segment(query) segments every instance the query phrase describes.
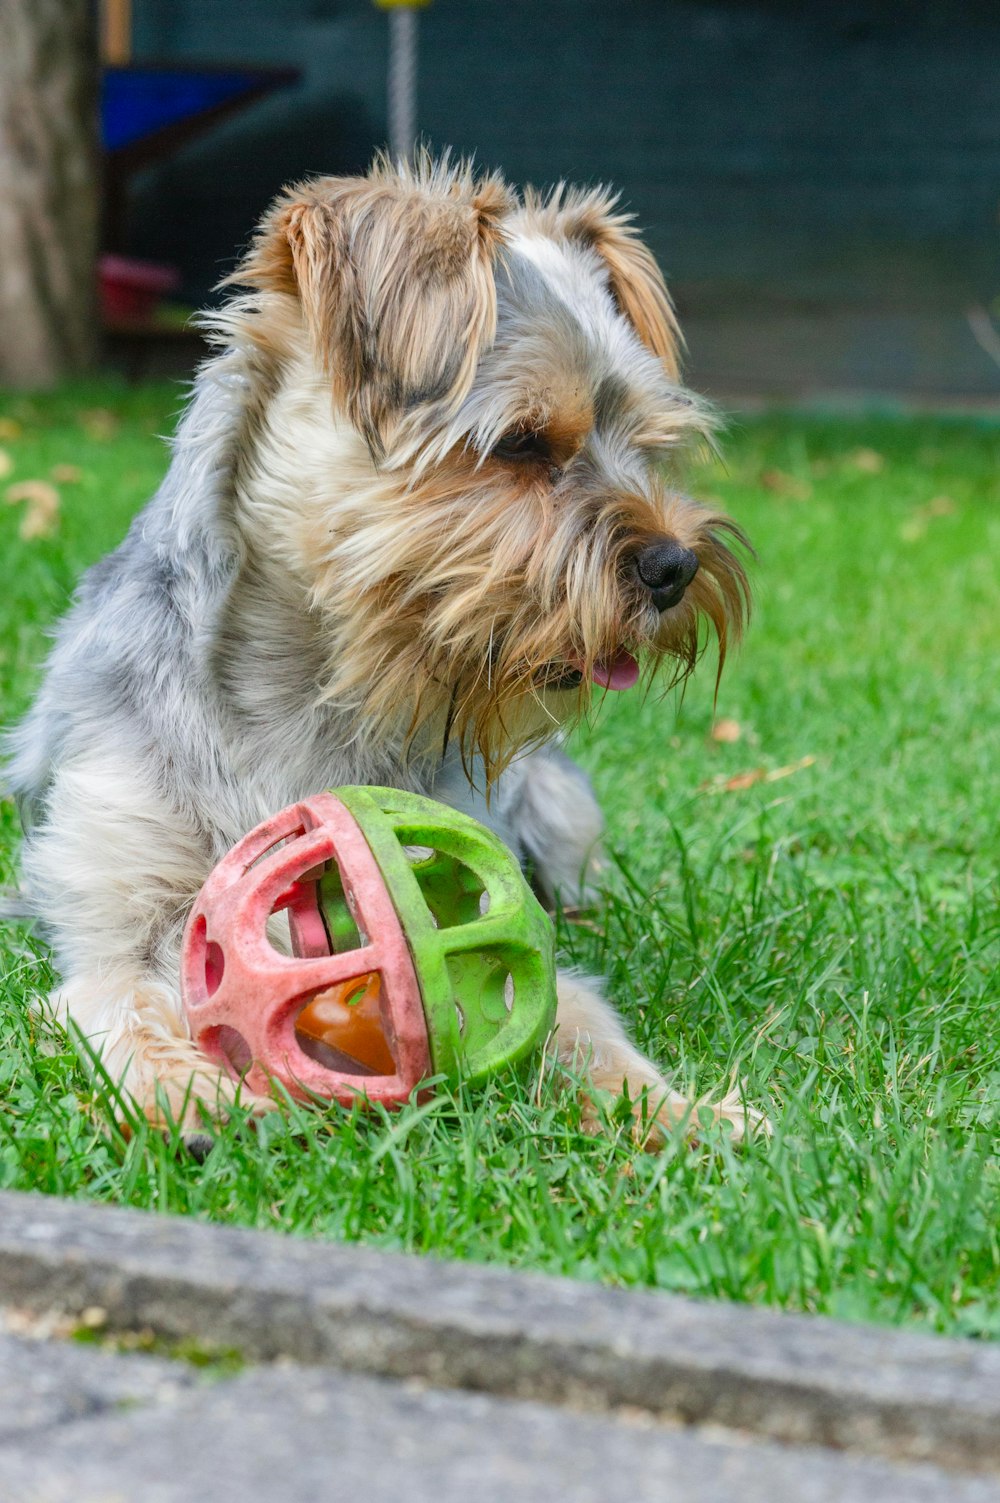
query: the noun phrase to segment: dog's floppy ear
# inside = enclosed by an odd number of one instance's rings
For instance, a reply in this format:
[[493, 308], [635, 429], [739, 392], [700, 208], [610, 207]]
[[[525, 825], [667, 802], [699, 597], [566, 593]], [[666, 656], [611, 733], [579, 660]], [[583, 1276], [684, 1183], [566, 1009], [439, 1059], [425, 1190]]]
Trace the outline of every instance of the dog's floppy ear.
[[619, 211], [617, 195], [603, 188], [577, 189], [560, 184], [543, 200], [532, 194], [527, 195], [528, 213], [545, 231], [589, 247], [601, 257], [607, 269], [609, 288], [620, 310], [635, 329], [640, 339], [664, 364], [672, 379], [679, 379], [679, 358], [683, 343], [670, 297], [656, 261], [641, 239], [630, 214]]
[[236, 280], [299, 295], [317, 354], [330, 373], [337, 398], [377, 453], [388, 421], [418, 402], [459, 402], [469, 390], [480, 355], [496, 335], [494, 261], [503, 238], [501, 220], [513, 205], [511, 193], [497, 176], [474, 180], [467, 168], [421, 159], [413, 169], [380, 161], [367, 178], [321, 178], [287, 189], [268, 215]]

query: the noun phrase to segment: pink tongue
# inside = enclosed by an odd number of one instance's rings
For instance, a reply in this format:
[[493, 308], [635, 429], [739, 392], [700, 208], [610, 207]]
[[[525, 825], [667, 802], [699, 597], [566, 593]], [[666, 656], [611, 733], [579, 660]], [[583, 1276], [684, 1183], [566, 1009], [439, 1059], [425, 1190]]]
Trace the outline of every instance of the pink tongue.
[[639, 666], [631, 654], [621, 651], [611, 663], [597, 662], [594, 666], [592, 677], [594, 682], [612, 691], [619, 691], [628, 689], [635, 685], [639, 676]]

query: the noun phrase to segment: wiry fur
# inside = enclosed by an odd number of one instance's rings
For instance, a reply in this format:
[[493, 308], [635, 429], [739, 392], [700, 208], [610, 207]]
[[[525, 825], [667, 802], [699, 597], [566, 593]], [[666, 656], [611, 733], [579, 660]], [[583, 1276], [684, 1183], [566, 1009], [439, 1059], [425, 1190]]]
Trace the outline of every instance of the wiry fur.
[[[389, 784], [434, 794], [487, 819], [553, 890], [580, 881], [600, 820], [581, 773], [539, 745], [587, 707], [596, 678], [625, 653], [652, 674], [663, 659], [685, 674], [697, 661], [707, 620], [724, 650], [746, 616], [746, 578], [729, 545], [735, 525], [681, 496], [669, 477], [672, 452], [710, 427], [704, 408], [676, 382], [677, 330], [656, 264], [606, 194], [567, 191], [519, 200], [500, 180], [424, 159], [414, 169], [379, 161], [366, 179], [322, 179], [287, 190], [265, 219], [235, 280], [243, 287], [212, 324], [219, 352], [200, 373], [166, 479], [119, 549], [86, 575], [59, 635], [37, 703], [15, 735], [11, 779], [25, 818], [24, 881], [65, 979], [55, 1001], [91, 1039], [153, 1117], [160, 1089], [176, 1111], [187, 1089], [212, 1109], [232, 1090], [198, 1055], [186, 1034], [177, 989], [178, 945], [186, 911], [214, 861], [252, 824], [291, 801], [340, 782]], [[558, 1046], [564, 1058], [586, 1063], [598, 1088], [650, 1090], [664, 1122], [688, 1110], [631, 1045], [599, 993], [576, 977], [561, 979]], [[660, 615], [635, 570], [639, 550], [668, 538], [694, 551], [701, 567], [682, 600]], [[528, 459], [509, 455], [510, 435], [532, 435]], [[742, 1111], [727, 1102], [718, 1109], [742, 1125]]]

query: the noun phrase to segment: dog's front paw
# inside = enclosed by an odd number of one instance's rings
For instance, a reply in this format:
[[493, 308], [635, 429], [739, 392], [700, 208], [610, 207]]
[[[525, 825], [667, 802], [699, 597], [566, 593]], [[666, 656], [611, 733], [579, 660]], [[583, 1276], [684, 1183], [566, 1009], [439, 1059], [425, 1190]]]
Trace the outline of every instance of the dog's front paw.
[[238, 1104], [242, 1112], [257, 1118], [279, 1105], [275, 1100], [251, 1093], [223, 1072], [203, 1065], [198, 1069], [159, 1077], [136, 1103], [151, 1126], [168, 1131], [178, 1131], [194, 1156], [205, 1157], [212, 1143], [212, 1124], [224, 1121]]
[[765, 1113], [747, 1104], [738, 1088], [734, 1084], [723, 1098], [717, 1101], [703, 1099], [696, 1103], [696, 1115], [706, 1111], [711, 1112], [713, 1123], [729, 1123], [731, 1141], [738, 1143], [755, 1136], [771, 1137], [773, 1130], [772, 1123]]
[[600, 1093], [585, 1094], [582, 1105], [583, 1130], [594, 1135], [606, 1130], [608, 1123], [619, 1119], [619, 1102], [631, 1117], [631, 1131], [634, 1142], [649, 1153], [659, 1151], [669, 1139], [681, 1132], [689, 1140], [696, 1139], [704, 1130], [706, 1116], [711, 1115], [711, 1124], [728, 1123], [731, 1142], [739, 1143], [756, 1134], [771, 1135], [771, 1124], [764, 1114], [744, 1102], [735, 1089], [719, 1100], [695, 1099], [671, 1090], [663, 1081], [636, 1080], [626, 1076], [615, 1091], [604, 1081]]

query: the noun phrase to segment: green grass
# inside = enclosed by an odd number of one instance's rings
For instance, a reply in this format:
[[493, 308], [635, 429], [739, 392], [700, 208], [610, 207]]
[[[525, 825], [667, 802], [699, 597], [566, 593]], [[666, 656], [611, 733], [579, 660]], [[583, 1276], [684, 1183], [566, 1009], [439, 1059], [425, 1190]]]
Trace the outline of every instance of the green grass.
[[[734, 1152], [725, 1136], [643, 1157], [612, 1120], [603, 1139], [583, 1135], [574, 1099], [549, 1079], [531, 1093], [506, 1080], [465, 1101], [444, 1096], [393, 1117], [293, 1107], [251, 1130], [230, 1122], [203, 1165], [137, 1122], [128, 1138], [64, 1040], [27, 1010], [51, 980], [43, 953], [18, 930], [6, 931], [0, 1062], [0, 1183], [302, 1233], [953, 1332], [1000, 1334], [1000, 1172], [995, 1154], [1000, 1106], [997, 651], [1000, 646], [1000, 427], [964, 420], [768, 417], [735, 427], [725, 442], [726, 465], [709, 463], [694, 478], [696, 491], [719, 498], [746, 526], [758, 547], [758, 612], [745, 650], [726, 668], [717, 713], [739, 724], [738, 741], [711, 739], [713, 670], [708, 664], [681, 704], [611, 695], [578, 743], [610, 818], [609, 904], [600, 924], [560, 925], [564, 958], [601, 971], [639, 1038], [676, 1077], [706, 1091], [738, 1073], [750, 1101], [770, 1111], [775, 1136]], [[62, 525], [54, 538], [21, 542], [17, 507], [0, 507], [6, 586], [0, 606], [0, 689], [5, 719], [22, 711], [34, 686], [45, 633], [81, 568], [115, 542], [162, 470], [176, 392], [103, 386], [30, 401], [0, 400], [0, 444], [16, 464], [5, 486], [75, 464], [81, 478], [62, 485]], [[15, 819], [3, 806], [2, 862], [14, 862]], [[93, 407], [113, 409], [118, 425], [78, 416]]]

